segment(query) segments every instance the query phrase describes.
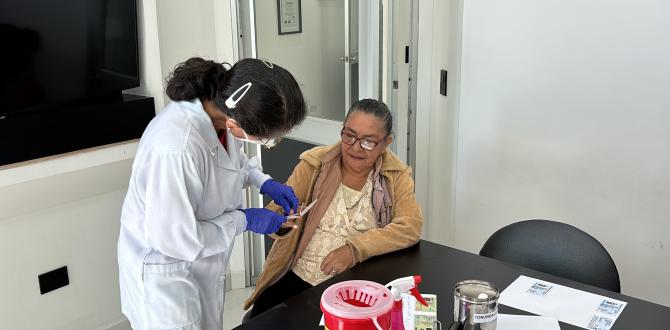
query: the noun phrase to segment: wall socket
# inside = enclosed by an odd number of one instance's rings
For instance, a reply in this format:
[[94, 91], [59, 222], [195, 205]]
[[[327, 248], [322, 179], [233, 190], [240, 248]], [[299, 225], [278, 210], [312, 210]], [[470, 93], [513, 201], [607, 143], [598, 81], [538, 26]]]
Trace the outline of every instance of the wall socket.
[[441, 70], [440, 73], [440, 94], [444, 96], [447, 96], [447, 71], [445, 70]]
[[42, 295], [65, 286], [69, 285], [69, 278], [67, 269], [67, 265], [62, 267], [54, 270], [38, 275], [38, 279], [40, 288], [40, 292]]

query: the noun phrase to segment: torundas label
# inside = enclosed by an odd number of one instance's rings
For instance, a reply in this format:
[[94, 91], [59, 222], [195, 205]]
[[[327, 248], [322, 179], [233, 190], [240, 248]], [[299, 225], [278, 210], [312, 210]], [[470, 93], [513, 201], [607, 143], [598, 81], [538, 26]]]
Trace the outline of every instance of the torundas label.
[[496, 311], [490, 313], [484, 314], [473, 314], [472, 318], [475, 324], [476, 323], [488, 323], [493, 321], [497, 319], [498, 312]]

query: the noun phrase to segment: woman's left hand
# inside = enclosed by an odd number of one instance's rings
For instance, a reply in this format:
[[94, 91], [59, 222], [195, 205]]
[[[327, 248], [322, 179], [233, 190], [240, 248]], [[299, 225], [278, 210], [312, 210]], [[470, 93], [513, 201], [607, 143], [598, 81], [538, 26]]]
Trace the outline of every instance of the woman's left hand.
[[348, 269], [353, 266], [353, 258], [352, 254], [351, 249], [347, 244], [334, 250], [327, 255], [322, 262], [320, 267], [323, 273], [327, 275], [334, 275], [342, 272]]

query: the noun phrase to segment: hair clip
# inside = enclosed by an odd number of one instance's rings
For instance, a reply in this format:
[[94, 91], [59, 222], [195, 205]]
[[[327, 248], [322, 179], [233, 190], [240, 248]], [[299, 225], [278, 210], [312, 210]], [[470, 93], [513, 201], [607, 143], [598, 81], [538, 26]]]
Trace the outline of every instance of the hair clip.
[[[253, 83], [249, 82], [240, 87], [231, 95], [226, 99], [225, 104], [227, 108], [231, 109], [235, 108], [237, 103], [242, 99], [249, 90], [251, 88], [252, 84]], [[242, 93], [239, 97], [235, 98], [238, 93]]]
[[271, 63], [271, 62], [264, 59], [260, 59], [259, 57], [259, 60], [265, 64], [268, 68], [273, 69], [274, 67], [273, 63]]

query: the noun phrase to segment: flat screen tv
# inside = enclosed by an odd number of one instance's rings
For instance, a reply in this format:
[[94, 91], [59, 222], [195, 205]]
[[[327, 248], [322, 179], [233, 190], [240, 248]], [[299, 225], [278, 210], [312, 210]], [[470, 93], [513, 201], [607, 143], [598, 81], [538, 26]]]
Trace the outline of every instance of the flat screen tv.
[[114, 94], [120, 97], [120, 91], [139, 86], [139, 78], [136, 0], [0, 0], [0, 119], [18, 115], [25, 112], [46, 111], [82, 104]]

